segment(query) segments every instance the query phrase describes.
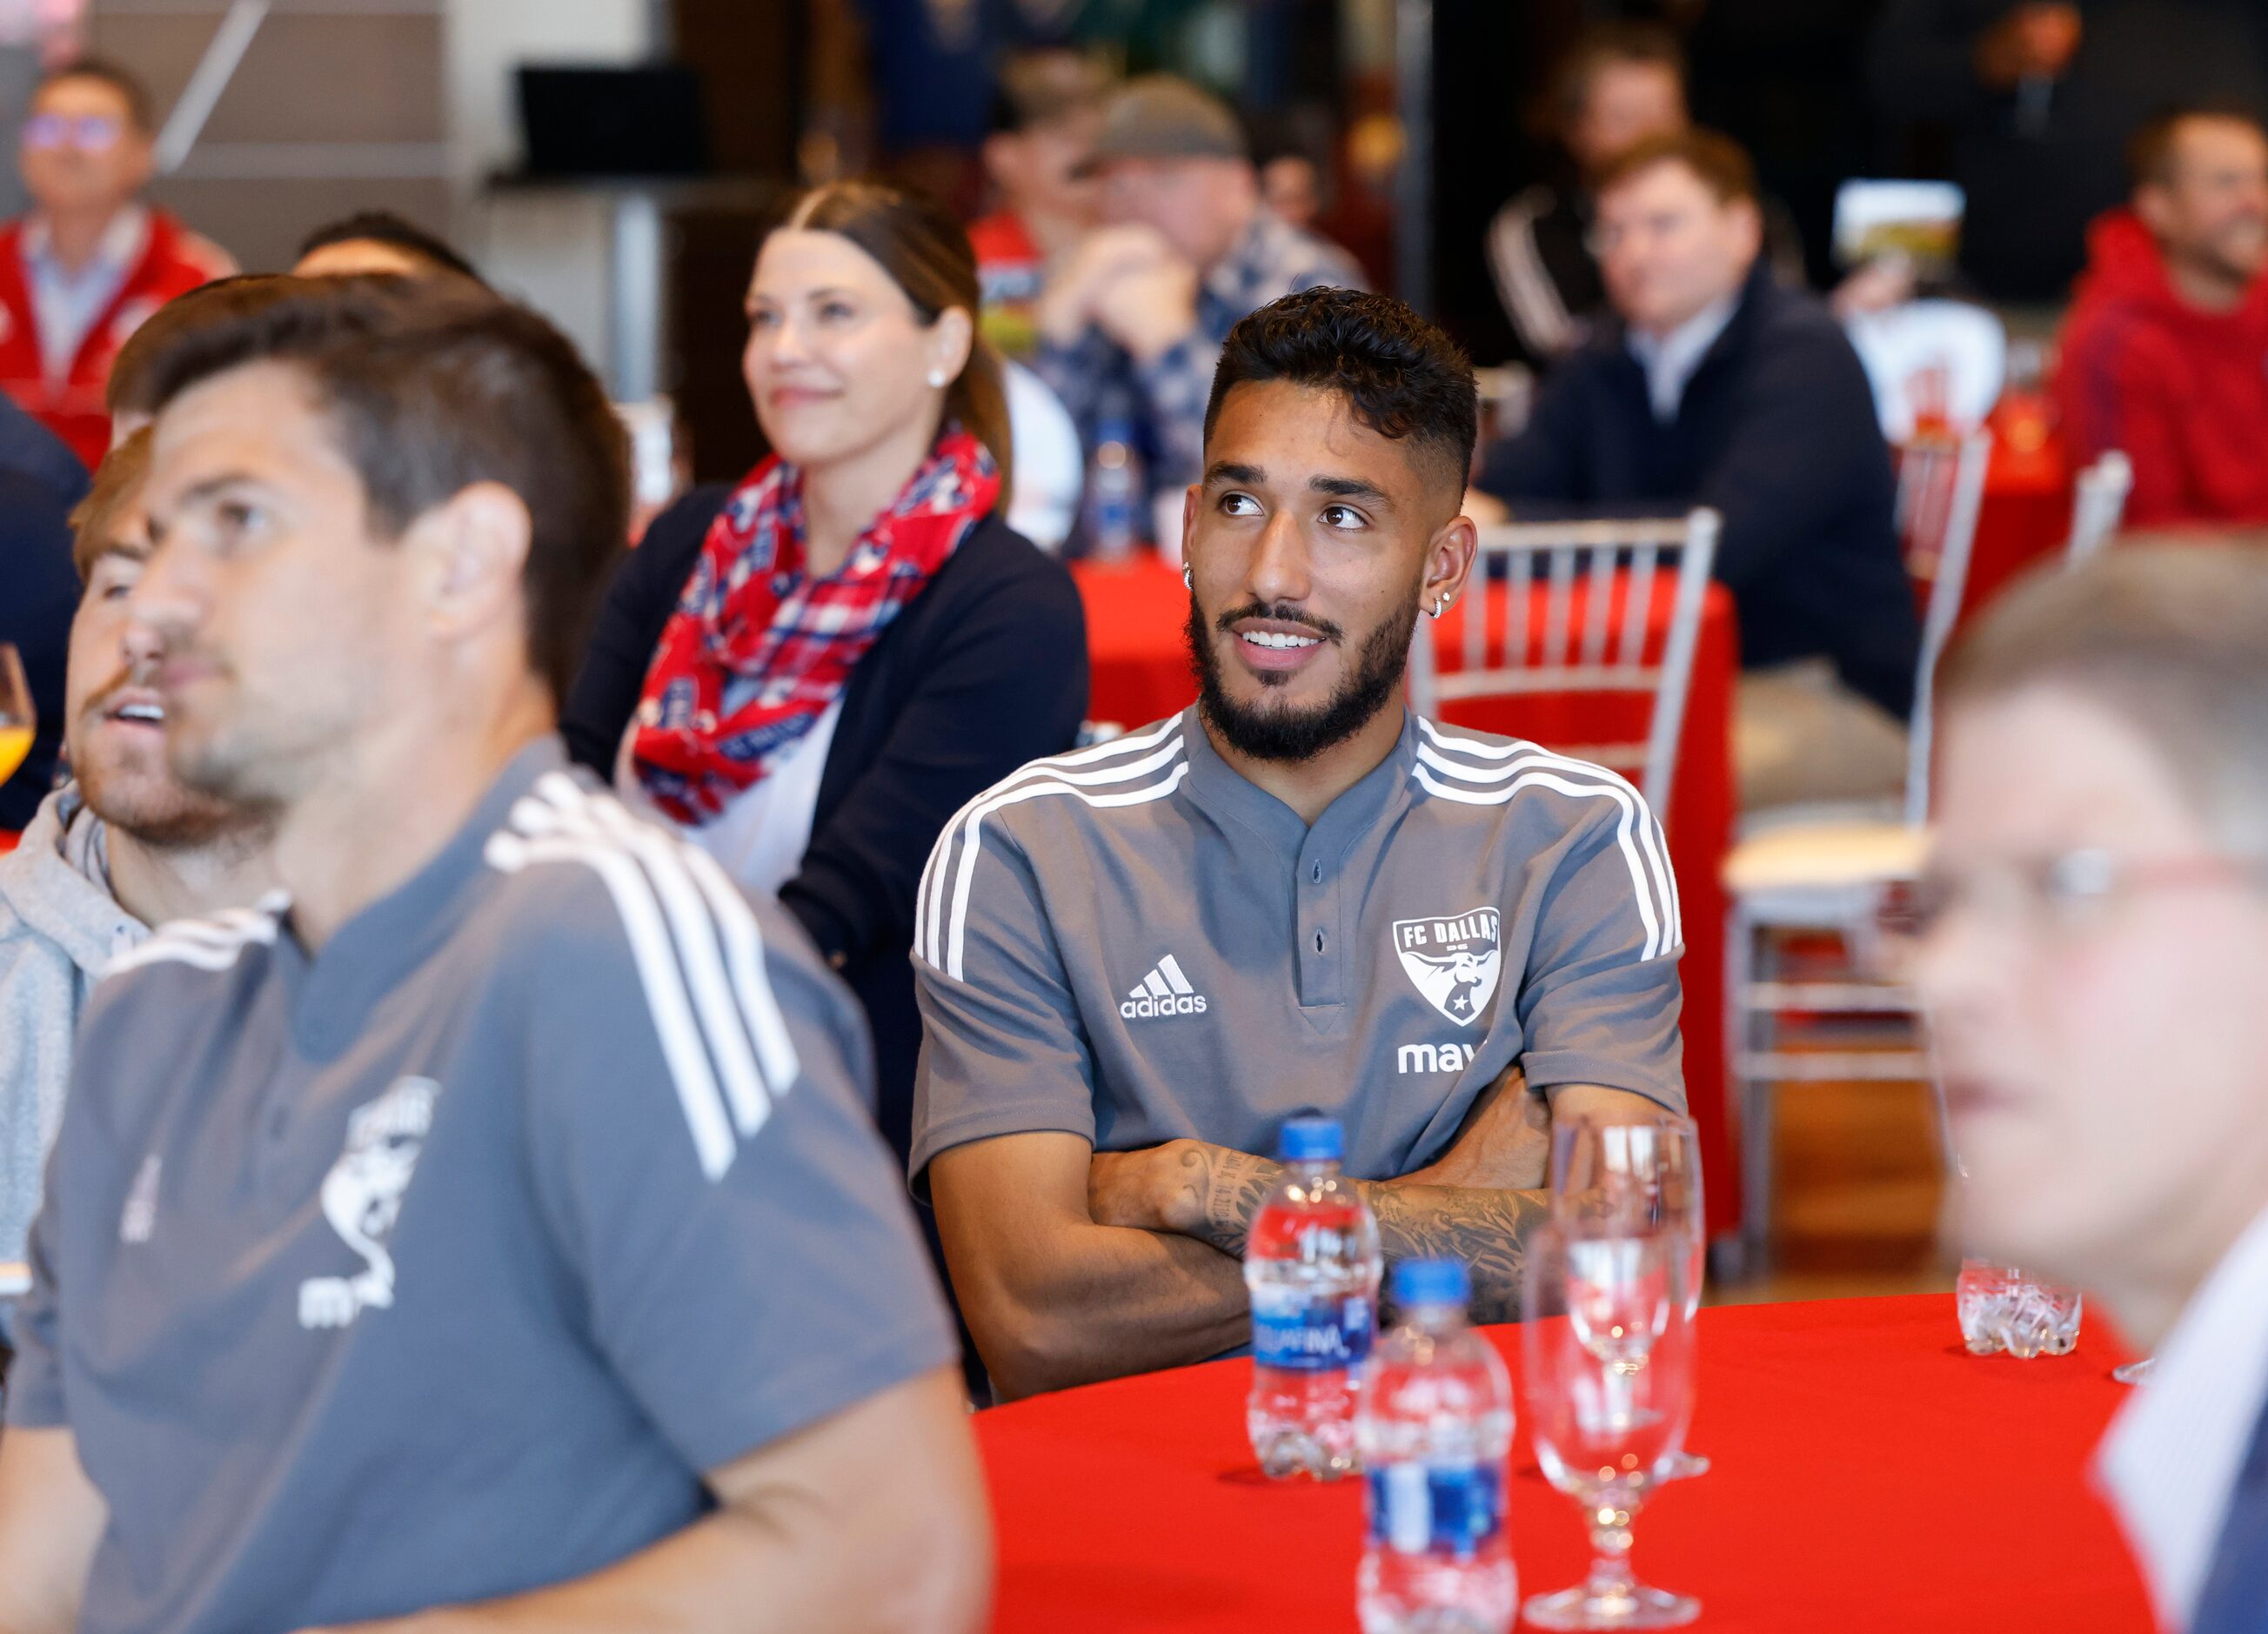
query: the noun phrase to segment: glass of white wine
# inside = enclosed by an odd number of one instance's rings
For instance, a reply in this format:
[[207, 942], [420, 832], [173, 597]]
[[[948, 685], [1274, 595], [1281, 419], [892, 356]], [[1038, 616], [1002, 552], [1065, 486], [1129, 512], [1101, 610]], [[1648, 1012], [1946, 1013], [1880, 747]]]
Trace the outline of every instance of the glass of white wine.
[[36, 713], [19, 653], [13, 644], [0, 642], [0, 783], [11, 777], [29, 755], [36, 729]]

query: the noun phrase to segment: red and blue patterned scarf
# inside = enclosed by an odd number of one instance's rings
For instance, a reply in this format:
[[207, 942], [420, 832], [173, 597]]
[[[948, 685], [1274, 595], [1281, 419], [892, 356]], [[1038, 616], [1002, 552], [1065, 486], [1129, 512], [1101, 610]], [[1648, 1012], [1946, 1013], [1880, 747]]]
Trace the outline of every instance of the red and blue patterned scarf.
[[917, 596], [994, 504], [1001, 487], [998, 467], [979, 439], [956, 423], [946, 423], [927, 459], [894, 503], [867, 527], [835, 572], [818, 578], [806, 574], [801, 474], [773, 455], [746, 477], [712, 523], [644, 681], [631, 751], [637, 775], [649, 799], [680, 823], [704, 825], [762, 778], [838, 698], [859, 661], [900, 611]]

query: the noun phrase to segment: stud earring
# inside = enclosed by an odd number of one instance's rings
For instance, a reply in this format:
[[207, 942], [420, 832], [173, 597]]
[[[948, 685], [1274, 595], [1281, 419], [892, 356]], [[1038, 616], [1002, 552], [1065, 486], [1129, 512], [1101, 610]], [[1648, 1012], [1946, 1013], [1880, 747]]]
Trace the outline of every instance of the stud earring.
[[927, 384], [933, 388], [941, 388], [948, 383], [944, 371], [932, 369], [927, 375]]

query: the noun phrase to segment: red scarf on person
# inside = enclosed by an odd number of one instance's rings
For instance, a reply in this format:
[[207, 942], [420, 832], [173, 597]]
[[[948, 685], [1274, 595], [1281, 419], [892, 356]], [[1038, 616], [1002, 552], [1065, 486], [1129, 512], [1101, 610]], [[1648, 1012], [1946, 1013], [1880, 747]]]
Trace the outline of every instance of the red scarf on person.
[[891, 505], [870, 523], [835, 573], [815, 578], [806, 572], [801, 474], [772, 455], [745, 478], [712, 523], [649, 670], [638, 708], [631, 754], [644, 791], [668, 815], [685, 825], [704, 825], [763, 777], [839, 697], [858, 664], [902, 608], [914, 599], [993, 505], [1002, 486], [997, 465], [980, 440], [956, 423], [946, 423], [927, 459]]

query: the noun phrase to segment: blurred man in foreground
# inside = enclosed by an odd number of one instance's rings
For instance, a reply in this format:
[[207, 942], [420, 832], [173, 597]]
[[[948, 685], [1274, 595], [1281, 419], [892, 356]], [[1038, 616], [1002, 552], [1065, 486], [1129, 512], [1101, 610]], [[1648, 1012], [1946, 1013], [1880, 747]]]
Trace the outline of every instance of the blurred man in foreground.
[[20, 137], [20, 166], [34, 206], [29, 216], [0, 230], [0, 388], [47, 423], [92, 469], [111, 441], [102, 394], [112, 359], [139, 323], [172, 298], [236, 269], [227, 255], [166, 212], [138, 202], [153, 170], [151, 111], [147, 92], [133, 77], [112, 64], [83, 59], [49, 72], [36, 92]]
[[2115, 550], [2072, 572], [2036, 578], [1995, 607], [1942, 669], [1936, 857], [1916, 899], [1917, 979], [1933, 1024], [1955, 1145], [1966, 1170], [1964, 1235], [1975, 1252], [2084, 1289], [2156, 1363], [2102, 1443], [2096, 1470], [2144, 1565], [2164, 1628], [2198, 1634], [2252, 1634], [2268, 1601], [2268, 555], [2235, 547]]
[[1189, 642], [1201, 693], [1193, 709], [1093, 749], [1030, 763], [946, 828], [924, 878], [916, 966], [924, 1022], [910, 1169], [932, 1192], [954, 1284], [997, 1388], [1011, 1396], [1206, 1359], [1245, 1342], [1251, 1322], [1240, 1262], [1284, 1119], [1319, 1110], [1344, 1123], [1348, 1171], [1374, 1208], [1388, 1259], [1450, 1255], [1469, 1263], [1481, 1320], [1513, 1318], [1555, 1116], [1638, 1119], [1683, 1108], [1678, 912], [1657, 826], [1638, 794], [1613, 773], [1513, 741], [1440, 731], [1405, 709], [1401, 684], [1414, 626], [1465, 593], [1476, 535], [1461, 510], [1477, 419], [1472, 370], [1447, 338], [1397, 300], [1335, 288], [1285, 296], [1236, 325], [1223, 352], [1205, 423], [1205, 480], [1186, 494]]
[[1131, 81], [1110, 99], [1093, 156], [1101, 179], [1104, 227], [1088, 235], [1048, 285], [1037, 312], [1041, 344], [1033, 365], [1071, 411], [1090, 456], [1106, 431], [1120, 426], [1148, 463], [1151, 495], [1177, 497], [1200, 474], [1206, 400], [1222, 342], [1239, 319], [1282, 295], [1321, 285], [1361, 287], [1360, 270], [1338, 247], [1284, 224], [1264, 208], [1244, 133], [1228, 107], [1192, 84], [1161, 74]]
[[1646, 139], [1610, 159], [1598, 179], [1597, 244], [1616, 316], [1548, 379], [1527, 428], [1487, 453], [1476, 485], [1524, 520], [1576, 512], [1648, 515], [1710, 505], [1724, 518], [1713, 571], [1735, 598], [1744, 666], [1734, 743], [1743, 806], [1895, 795], [1904, 773], [1904, 722], [1914, 688], [1919, 627], [1894, 526], [1895, 480], [1863, 365], [1838, 324], [1815, 298], [1777, 285], [1762, 255], [1763, 229], [1753, 170], [1740, 147], [1717, 134], [1697, 130]]
[[624, 528], [622, 437], [596, 379], [542, 320], [457, 281], [275, 279], [151, 362], [158, 413], [146, 498], [156, 546], [129, 600], [136, 638], [154, 642], [169, 763], [187, 786], [271, 819], [279, 893], [254, 909], [166, 927], [118, 964], [90, 1005], [32, 1256], [0, 1449], [0, 1628], [202, 1633], [255, 1629], [974, 1629], [985, 1600], [985, 1514], [948, 1327], [893, 1167], [862, 1108], [868, 1047], [852, 1001], [789, 922], [567, 770], [555, 710]]
[[2187, 109], [2152, 121], [2132, 144], [2135, 187], [2131, 204], [2097, 219], [2089, 234], [2091, 261], [2063, 333], [2058, 384], [2063, 425], [2075, 460], [2084, 463], [2113, 448], [2126, 453], [2135, 475], [2125, 517], [2141, 527], [2268, 520], [2268, 136], [2256, 119], [2239, 112]]
[[151, 682], [158, 652], [142, 634], [130, 635], [126, 605], [151, 549], [141, 497], [150, 454], [145, 434], [116, 449], [99, 468], [96, 487], [73, 515], [75, 566], [85, 589], [70, 625], [64, 739], [75, 781], [45, 799], [16, 850], [0, 857], [0, 1261], [22, 1261], [26, 1233], [40, 1200], [41, 1171], [62, 1117], [77, 1018], [109, 962], [141, 945], [154, 924], [251, 904], [267, 884], [265, 822], [184, 788], [165, 762], [165, 710]]

